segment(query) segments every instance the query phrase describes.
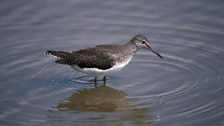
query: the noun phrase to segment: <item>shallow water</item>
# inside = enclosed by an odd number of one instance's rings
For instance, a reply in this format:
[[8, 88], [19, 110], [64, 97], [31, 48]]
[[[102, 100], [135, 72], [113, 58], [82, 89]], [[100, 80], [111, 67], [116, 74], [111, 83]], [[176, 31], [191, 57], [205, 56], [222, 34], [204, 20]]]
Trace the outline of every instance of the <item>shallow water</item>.
[[[204, 125], [215, 126], [224, 125], [224, 109], [223, 105], [224, 81], [224, 21], [224, 2], [220, 0], [200, 0], [196, 1], [192, 0], [186, 1], [182, 0], [156, 1], [149, 0], [141, 1], [100, 1], [96, 0], [88, 1], [80, 1], [68, 0], [64, 1], [54, 0], [36, 1], [23, 0], [18, 1], [2, 1], [0, 5], [0, 71], [0, 125], [7, 125], [11, 126], [18, 125], [26, 126], [35, 125], [57, 126], [66, 125], [123, 125], [127, 126], [142, 125], [154, 125], [161, 126], [165, 125], [192, 126]], [[145, 34], [151, 42], [154, 49], [163, 55], [164, 60], [145, 50], [139, 51], [129, 65], [120, 72], [108, 77], [107, 86], [98, 85], [96, 89], [91, 82], [92, 78], [77, 72], [67, 66], [55, 64], [53, 58], [42, 55], [47, 49], [58, 50], [75, 50], [99, 44], [124, 44], [136, 34]]]

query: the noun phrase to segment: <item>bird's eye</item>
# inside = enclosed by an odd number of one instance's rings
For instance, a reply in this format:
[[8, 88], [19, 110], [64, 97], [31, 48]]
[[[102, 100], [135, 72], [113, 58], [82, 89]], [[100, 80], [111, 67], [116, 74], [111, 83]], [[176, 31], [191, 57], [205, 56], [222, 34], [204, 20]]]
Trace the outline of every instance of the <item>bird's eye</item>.
[[145, 44], [146, 42], [144, 40], [140, 43]]

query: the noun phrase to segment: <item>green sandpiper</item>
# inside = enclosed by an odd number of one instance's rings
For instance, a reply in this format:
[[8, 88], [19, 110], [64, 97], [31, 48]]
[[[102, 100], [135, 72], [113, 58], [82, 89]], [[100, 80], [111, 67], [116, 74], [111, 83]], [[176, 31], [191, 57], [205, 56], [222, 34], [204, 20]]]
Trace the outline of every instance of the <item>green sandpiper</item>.
[[95, 77], [94, 82], [96, 85], [97, 77], [103, 77], [103, 80], [105, 84], [106, 82], [106, 76], [111, 74], [122, 69], [123, 68], [130, 62], [134, 55], [138, 50], [138, 49], [143, 48], [147, 49], [151, 51], [161, 58], [163, 58], [161, 55], [152, 49], [147, 38], [145, 36], [141, 35], [135, 35], [130, 41], [123, 45], [97, 45], [97, 46], [70, 52], [62, 51], [53, 51], [49, 50], [44, 54], [49, 55], [58, 58], [55, 62], [59, 64], [65, 64], [70, 66], [76, 70], [77, 70], [88, 75], [93, 76]]

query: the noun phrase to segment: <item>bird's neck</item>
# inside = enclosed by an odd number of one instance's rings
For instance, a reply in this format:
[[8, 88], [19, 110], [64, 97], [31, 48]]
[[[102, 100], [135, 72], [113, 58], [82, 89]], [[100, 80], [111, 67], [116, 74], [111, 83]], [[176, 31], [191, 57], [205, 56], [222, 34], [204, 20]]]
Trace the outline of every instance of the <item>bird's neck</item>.
[[127, 43], [123, 46], [127, 46], [126, 47], [130, 52], [135, 53], [137, 52], [138, 48], [136, 44], [131, 41]]
[[120, 46], [120, 49], [122, 50], [117, 51], [116, 54], [116, 59], [118, 63], [129, 61], [130, 61], [130, 60], [136, 52], [137, 50], [137, 46], [133, 43], [129, 42], [125, 44]]

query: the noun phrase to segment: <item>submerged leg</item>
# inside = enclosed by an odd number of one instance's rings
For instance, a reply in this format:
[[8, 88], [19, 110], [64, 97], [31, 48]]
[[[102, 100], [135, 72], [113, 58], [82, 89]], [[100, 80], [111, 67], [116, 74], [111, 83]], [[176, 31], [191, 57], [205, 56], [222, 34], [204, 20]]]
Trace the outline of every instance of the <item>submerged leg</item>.
[[103, 83], [105, 87], [106, 84], [106, 76], [103, 77]]
[[96, 89], [97, 86], [97, 77], [95, 77], [94, 80], [94, 85]]

